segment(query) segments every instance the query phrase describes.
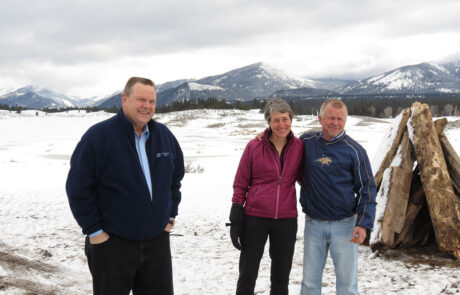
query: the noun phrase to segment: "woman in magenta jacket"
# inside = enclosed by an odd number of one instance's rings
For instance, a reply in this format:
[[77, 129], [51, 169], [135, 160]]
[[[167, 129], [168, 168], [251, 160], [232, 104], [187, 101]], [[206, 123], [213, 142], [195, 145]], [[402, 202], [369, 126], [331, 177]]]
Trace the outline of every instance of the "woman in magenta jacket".
[[292, 134], [291, 127], [293, 112], [289, 104], [279, 98], [273, 98], [266, 105], [264, 115], [269, 127], [263, 132], [262, 139], [254, 139], [249, 142], [242, 155], [233, 185], [234, 191], [230, 216], [231, 227], [230, 232], [233, 245], [241, 251], [239, 267], [239, 275], [236, 294], [253, 294], [260, 264], [267, 238], [271, 239], [269, 252], [272, 260], [271, 269], [271, 294], [288, 294], [289, 275], [291, 268], [297, 229], [297, 206], [295, 184], [296, 180], [300, 180], [302, 175], [303, 142]]

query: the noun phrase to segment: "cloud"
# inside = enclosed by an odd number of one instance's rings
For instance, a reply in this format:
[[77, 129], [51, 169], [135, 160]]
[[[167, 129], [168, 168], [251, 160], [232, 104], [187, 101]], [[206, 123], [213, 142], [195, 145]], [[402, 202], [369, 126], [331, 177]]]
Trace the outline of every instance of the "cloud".
[[166, 79], [176, 79], [215, 74], [254, 62], [263, 61], [292, 73], [315, 77], [326, 76], [361, 77], [410, 63], [443, 59], [458, 53], [460, 41], [460, 21], [456, 14], [460, 9], [460, 2], [456, 0], [401, 0], [397, 1], [327, 0], [296, 1], [292, 0], [238, 0], [216, 1], [207, 0], [141, 1], [73, 1], [47, 0], [33, 1], [17, 0], [4, 3], [0, 15], [0, 81], [29, 81], [33, 83], [46, 83], [52, 86], [84, 93], [84, 89], [96, 89], [98, 85], [107, 85], [98, 91], [107, 91], [108, 77], [114, 80], [112, 88], [132, 73], [142, 73]]

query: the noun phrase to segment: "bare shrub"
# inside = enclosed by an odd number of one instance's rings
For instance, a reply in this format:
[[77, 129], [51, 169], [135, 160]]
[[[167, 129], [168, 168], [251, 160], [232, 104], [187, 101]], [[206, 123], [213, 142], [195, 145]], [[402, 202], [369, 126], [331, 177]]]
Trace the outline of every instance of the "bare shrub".
[[202, 173], [204, 172], [204, 168], [199, 164], [196, 165], [192, 162], [194, 161], [186, 161], [185, 164], [185, 173]]

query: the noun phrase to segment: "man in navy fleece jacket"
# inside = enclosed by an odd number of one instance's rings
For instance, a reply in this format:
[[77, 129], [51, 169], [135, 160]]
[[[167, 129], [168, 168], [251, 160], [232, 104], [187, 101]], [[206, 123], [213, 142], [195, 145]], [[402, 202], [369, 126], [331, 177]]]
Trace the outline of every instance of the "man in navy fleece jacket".
[[180, 187], [184, 172], [183, 154], [175, 137], [166, 126], [153, 120], [156, 101], [155, 85], [150, 79], [133, 77], [128, 80], [122, 95], [122, 109], [114, 116], [93, 126], [85, 133], [76, 147], [71, 159], [71, 165], [66, 186], [71, 211], [86, 236], [85, 252], [93, 279], [93, 294], [128, 295], [131, 290], [135, 294], [173, 294], [172, 266], [170, 249], [169, 232], [174, 223], [181, 197]]

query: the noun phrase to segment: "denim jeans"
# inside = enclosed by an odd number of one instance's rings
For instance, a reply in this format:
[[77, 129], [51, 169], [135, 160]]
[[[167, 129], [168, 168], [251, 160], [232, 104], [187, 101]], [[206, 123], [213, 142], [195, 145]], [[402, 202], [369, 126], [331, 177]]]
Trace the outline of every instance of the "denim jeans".
[[301, 291], [301, 295], [320, 295], [321, 293], [323, 271], [329, 250], [333, 261], [336, 277], [336, 295], [354, 294], [358, 294], [358, 244], [350, 242], [356, 221], [356, 215], [337, 221], [325, 221], [313, 219], [306, 215], [305, 223], [304, 242], [304, 253], [303, 276]]

